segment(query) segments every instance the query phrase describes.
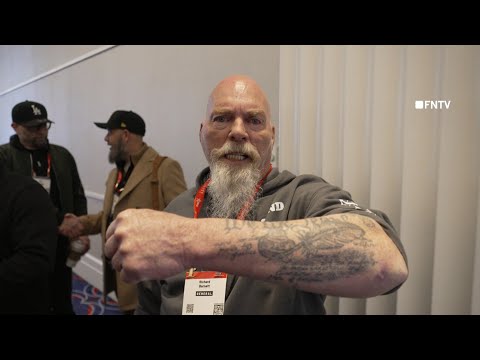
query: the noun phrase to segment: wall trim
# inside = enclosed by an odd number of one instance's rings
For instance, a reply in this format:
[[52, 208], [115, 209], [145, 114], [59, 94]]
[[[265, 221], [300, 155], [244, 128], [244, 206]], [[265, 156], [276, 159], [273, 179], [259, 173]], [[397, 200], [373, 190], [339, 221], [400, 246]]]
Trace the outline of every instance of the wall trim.
[[102, 194], [97, 193], [92, 191], [86, 190], [85, 193], [86, 197], [96, 200], [103, 201], [104, 199], [104, 195]]
[[103, 292], [103, 273], [102, 260], [92, 255], [87, 253], [81, 259], [76, 265], [73, 269], [74, 274], [75, 273], [97, 288]]
[[63, 64], [53, 68], [30, 79], [14, 86], [0, 93], [0, 96], [3, 96], [9, 93], [42, 79], [65, 69], [76, 64], [98, 55], [115, 47], [120, 45], [105, 45], [86, 53], [85, 54]]
[[[81, 277], [94, 286], [99, 289], [103, 292], [103, 271], [102, 260], [97, 257], [88, 253], [84, 255], [73, 269], [73, 272]], [[86, 190], [85, 194], [87, 198], [103, 202], [104, 198], [104, 195], [91, 191]]]

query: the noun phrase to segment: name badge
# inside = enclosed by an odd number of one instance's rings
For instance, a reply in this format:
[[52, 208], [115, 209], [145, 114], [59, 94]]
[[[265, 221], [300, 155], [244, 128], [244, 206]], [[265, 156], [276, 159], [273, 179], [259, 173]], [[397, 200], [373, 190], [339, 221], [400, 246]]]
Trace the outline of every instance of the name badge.
[[35, 176], [33, 176], [33, 179], [42, 185], [47, 192], [50, 193], [50, 191], [51, 181], [49, 177]]
[[223, 315], [226, 289], [227, 274], [222, 272], [206, 271], [193, 272], [191, 271], [186, 273], [182, 311], [182, 315]]

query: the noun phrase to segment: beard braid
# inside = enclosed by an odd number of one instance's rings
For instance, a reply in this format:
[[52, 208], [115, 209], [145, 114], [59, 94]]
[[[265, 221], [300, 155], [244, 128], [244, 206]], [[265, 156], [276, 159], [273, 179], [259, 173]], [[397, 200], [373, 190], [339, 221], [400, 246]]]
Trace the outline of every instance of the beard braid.
[[[235, 219], [242, 208], [248, 202], [254, 194], [255, 188], [261, 177], [261, 173], [255, 165], [247, 166], [239, 170], [230, 167], [220, 162], [214, 162], [211, 167], [211, 181], [208, 188], [211, 199], [209, 207], [209, 213], [210, 217], [223, 218], [230, 218]], [[252, 219], [254, 215], [254, 208], [252, 205], [244, 219]]]

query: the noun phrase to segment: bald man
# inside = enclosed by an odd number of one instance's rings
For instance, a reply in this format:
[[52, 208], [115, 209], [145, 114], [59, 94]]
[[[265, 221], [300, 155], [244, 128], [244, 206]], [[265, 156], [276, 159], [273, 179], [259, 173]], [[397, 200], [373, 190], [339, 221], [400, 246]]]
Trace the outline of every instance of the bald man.
[[170, 203], [163, 213], [144, 210], [128, 210], [120, 214], [108, 229], [105, 252], [126, 282], [140, 282], [138, 314], [325, 314], [324, 302], [327, 295], [365, 298], [393, 292], [406, 280], [408, 273], [405, 253], [395, 230], [385, 214], [380, 211], [363, 208], [354, 202], [349, 193], [313, 175], [296, 176], [290, 172], [273, 169], [270, 161], [275, 140], [275, 130], [267, 97], [254, 79], [242, 75], [235, 75], [222, 80], [210, 95], [205, 118], [200, 126], [200, 141], [209, 165], [198, 175], [195, 186]]

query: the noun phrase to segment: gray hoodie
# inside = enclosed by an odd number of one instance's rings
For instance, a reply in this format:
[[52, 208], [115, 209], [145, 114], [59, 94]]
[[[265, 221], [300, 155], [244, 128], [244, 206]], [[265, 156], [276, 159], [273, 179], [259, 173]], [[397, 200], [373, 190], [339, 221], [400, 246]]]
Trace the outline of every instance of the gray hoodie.
[[[406, 255], [395, 230], [387, 216], [380, 211], [362, 208], [352, 201], [351, 196], [348, 192], [330, 184], [321, 178], [313, 175], [296, 176], [286, 170], [280, 173], [275, 167], [269, 175], [263, 187], [263, 191], [256, 200], [254, 218], [259, 221], [282, 221], [318, 217], [332, 214], [347, 213], [357, 213], [371, 218], [378, 222], [397, 246], [406, 260]], [[303, 291], [286, 286], [229, 274], [227, 280], [224, 314], [249, 314], [253, 315], [280, 314], [325, 314], [324, 301], [326, 296]], [[139, 304], [136, 314], [182, 314], [182, 309], [185, 272], [160, 281], [148, 281], [139, 284]], [[193, 218], [193, 203], [197, 190], [209, 176], [209, 168], [205, 168], [198, 176], [195, 187], [184, 192], [169, 204], [165, 211], [187, 217]], [[198, 218], [208, 217], [206, 211], [209, 198], [207, 189], [205, 203]], [[390, 291], [395, 291], [398, 287]]]

